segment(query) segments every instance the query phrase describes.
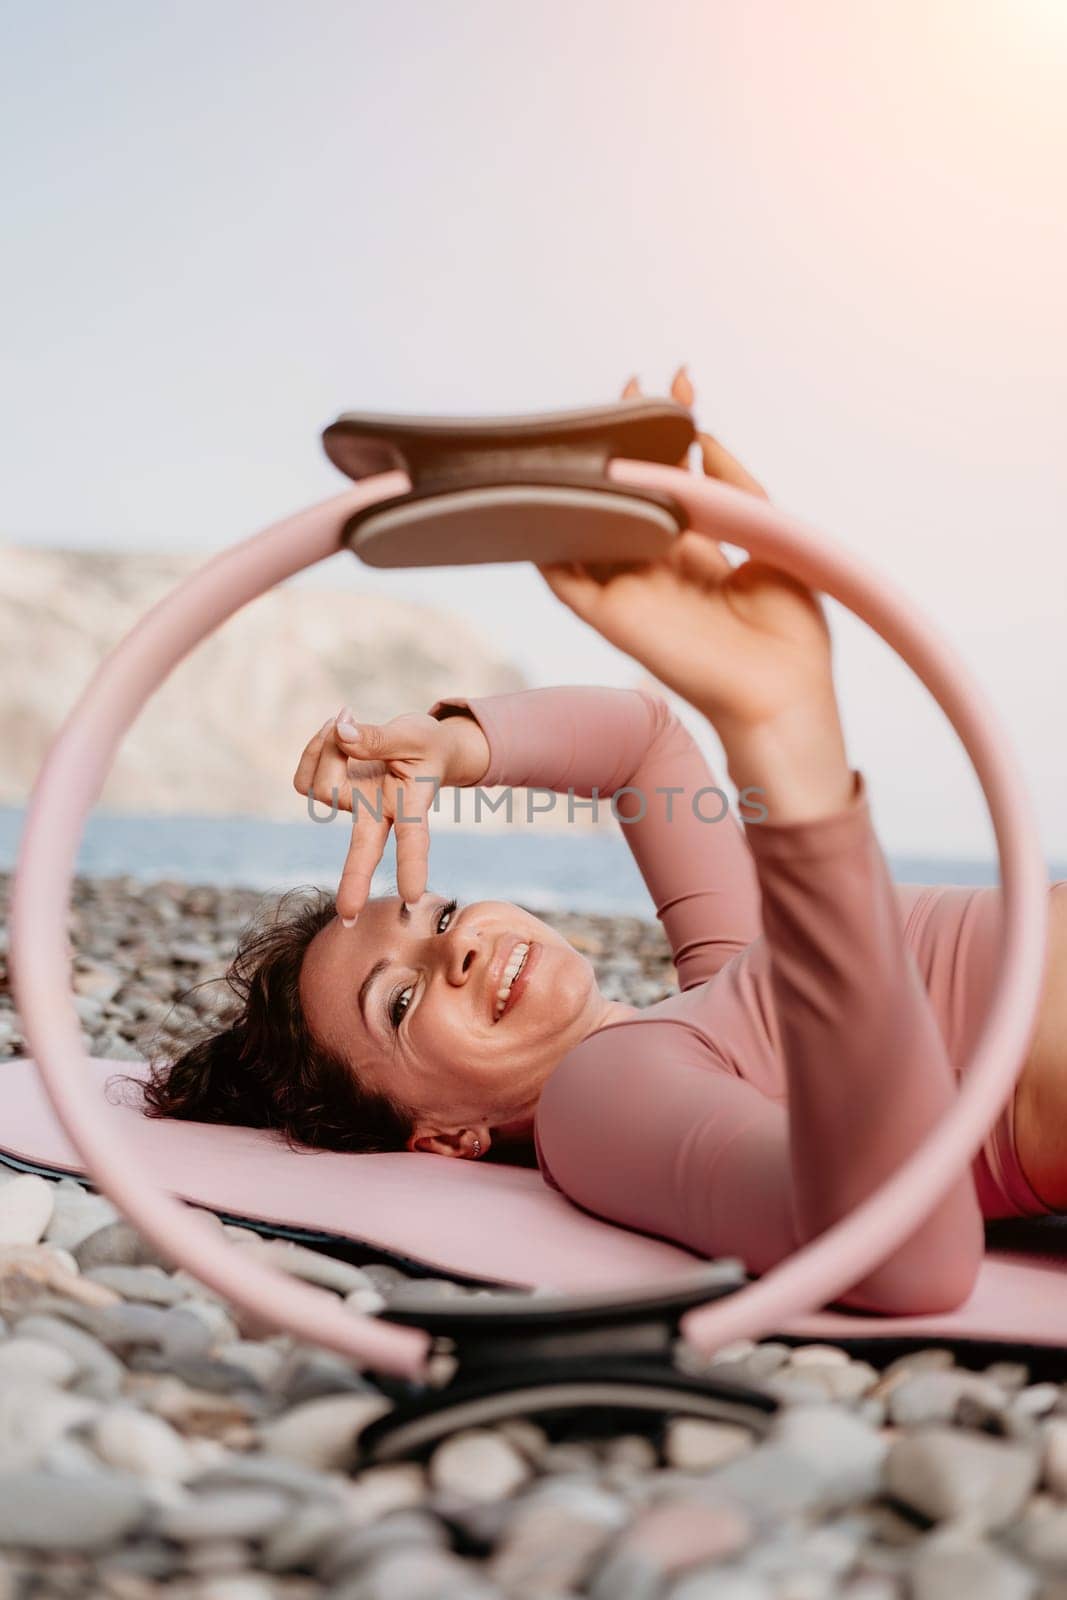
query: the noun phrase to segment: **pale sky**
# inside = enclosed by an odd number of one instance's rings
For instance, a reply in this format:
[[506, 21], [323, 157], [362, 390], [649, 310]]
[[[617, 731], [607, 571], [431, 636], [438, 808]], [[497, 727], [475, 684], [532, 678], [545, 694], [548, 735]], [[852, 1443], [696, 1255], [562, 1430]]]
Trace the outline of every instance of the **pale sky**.
[[[687, 359], [698, 390], [698, 415], [765, 483], [776, 501], [836, 537], [908, 591], [962, 653], [1011, 729], [1050, 858], [1067, 859], [1067, 779], [1061, 687], [1067, 680], [1067, 312], [1067, 13], [1058, 0], [537, 0], [304, 0], [8, 1], [0, 41], [0, 158], [3, 182], [0, 516], [5, 537], [27, 542], [212, 551], [346, 484], [322, 455], [318, 432], [341, 410], [466, 413], [528, 411], [608, 401], [633, 370], [655, 391]], [[944, 720], [889, 651], [833, 606], [838, 684], [852, 762], [865, 770], [881, 841], [890, 852], [988, 855], [993, 842], [975, 784]], [[528, 566], [376, 573], [346, 554], [319, 570], [321, 579], [431, 601], [471, 618], [537, 682], [633, 683], [638, 670], [561, 609]]]

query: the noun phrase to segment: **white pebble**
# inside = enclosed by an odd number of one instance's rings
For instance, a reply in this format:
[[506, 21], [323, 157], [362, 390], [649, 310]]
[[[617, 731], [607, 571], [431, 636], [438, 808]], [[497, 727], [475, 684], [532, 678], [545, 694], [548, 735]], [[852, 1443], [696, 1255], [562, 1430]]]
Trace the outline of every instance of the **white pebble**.
[[15, 1245], [37, 1245], [42, 1238], [52, 1215], [54, 1203], [54, 1185], [36, 1174], [24, 1174], [7, 1184], [0, 1192], [0, 1246]]
[[87, 1397], [69, 1393], [37, 1380], [16, 1379], [0, 1384], [0, 1456], [7, 1471], [23, 1471], [38, 1466], [49, 1446], [70, 1430], [94, 1419], [100, 1409], [99, 1403]]
[[326, 1395], [300, 1404], [281, 1417], [261, 1426], [259, 1433], [264, 1449], [322, 1470], [343, 1470], [350, 1466], [354, 1447], [362, 1430], [379, 1416], [393, 1408], [387, 1398], [371, 1394], [350, 1393]]
[[355, 1525], [368, 1525], [395, 1511], [417, 1507], [425, 1499], [427, 1490], [425, 1471], [418, 1462], [397, 1462], [367, 1468], [347, 1487], [345, 1496], [346, 1514]]
[[831, 1345], [818, 1343], [795, 1347], [789, 1358], [789, 1364], [794, 1367], [801, 1368], [808, 1365], [823, 1366], [837, 1365], [847, 1367], [851, 1358], [845, 1350]]
[[186, 1443], [174, 1429], [161, 1418], [128, 1405], [110, 1407], [96, 1419], [92, 1431], [92, 1442], [102, 1460], [112, 1466], [138, 1476], [182, 1483], [198, 1469]]
[[78, 1370], [79, 1364], [68, 1352], [40, 1338], [16, 1336], [0, 1343], [0, 1383], [8, 1380], [25, 1378], [61, 1387], [68, 1383]]
[[705, 1470], [718, 1467], [751, 1449], [754, 1445], [751, 1431], [741, 1425], [695, 1418], [675, 1417], [668, 1424], [665, 1440], [665, 1456], [670, 1466], [684, 1470]]
[[436, 1488], [450, 1490], [463, 1496], [480, 1501], [503, 1500], [530, 1477], [530, 1468], [505, 1437], [487, 1429], [468, 1429], [455, 1434], [437, 1447], [430, 1462], [430, 1478]]
[[1053, 1418], [1044, 1424], [1043, 1433], [1044, 1442], [1043, 1479], [1049, 1490], [1060, 1498], [1067, 1499], [1067, 1419]]

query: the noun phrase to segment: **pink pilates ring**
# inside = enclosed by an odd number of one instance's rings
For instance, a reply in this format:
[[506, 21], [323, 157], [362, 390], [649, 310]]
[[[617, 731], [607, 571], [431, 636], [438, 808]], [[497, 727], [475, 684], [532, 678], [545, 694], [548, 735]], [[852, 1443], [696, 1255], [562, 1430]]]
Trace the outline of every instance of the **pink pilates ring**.
[[[70, 993], [67, 924], [71, 883], [81, 831], [124, 734], [151, 695], [189, 650], [249, 602], [285, 579], [339, 551], [348, 521], [369, 506], [406, 494], [410, 479], [401, 471], [378, 472], [347, 492], [272, 526], [209, 561], [154, 607], [102, 664], [50, 747], [32, 794], [17, 867], [12, 908], [17, 999], [27, 1039], [61, 1123], [100, 1189], [154, 1245], [222, 1295], [264, 1321], [391, 1374], [425, 1377], [430, 1334], [351, 1312], [330, 1293], [288, 1278], [233, 1248], [181, 1201], [163, 1192], [118, 1141], [87, 1089], [87, 1062]], [[742, 1291], [685, 1312], [679, 1329], [696, 1347], [710, 1351], [737, 1337], [758, 1337], [830, 1302], [869, 1273], [913, 1232], [975, 1156], [1010, 1095], [1032, 1033], [1042, 987], [1047, 923], [1047, 878], [1036, 825], [1008, 737], [965, 665], [917, 614], [910, 599], [850, 556], [761, 499], [673, 467], [617, 458], [607, 467], [610, 483], [667, 496], [683, 508], [693, 528], [776, 564], [856, 612], [901, 656], [937, 700], [966, 749], [985, 796], [997, 840], [1004, 898], [1004, 946], [996, 991], [951, 1112], [890, 1179], [847, 1217]]]

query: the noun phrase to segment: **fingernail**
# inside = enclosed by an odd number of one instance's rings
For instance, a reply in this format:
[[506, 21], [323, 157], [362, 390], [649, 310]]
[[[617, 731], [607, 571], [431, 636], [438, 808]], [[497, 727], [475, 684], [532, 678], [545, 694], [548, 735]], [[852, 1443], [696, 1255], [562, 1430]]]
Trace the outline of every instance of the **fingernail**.
[[350, 720], [339, 720], [336, 725], [338, 734], [344, 739], [351, 742], [358, 742], [361, 738], [361, 732], [358, 726]]
[[358, 913], [357, 915], [349, 918], [343, 917], [341, 918], [342, 924], [346, 929], [350, 929], [355, 926], [358, 919]]

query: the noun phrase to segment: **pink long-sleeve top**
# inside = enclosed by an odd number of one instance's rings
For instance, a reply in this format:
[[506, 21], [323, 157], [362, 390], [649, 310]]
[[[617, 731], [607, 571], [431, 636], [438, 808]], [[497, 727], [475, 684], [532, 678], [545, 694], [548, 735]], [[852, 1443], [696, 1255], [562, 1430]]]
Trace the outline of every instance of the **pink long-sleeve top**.
[[[893, 884], [875, 834], [863, 774], [854, 770], [851, 802], [837, 813], [805, 822], [760, 822], [755, 803], [742, 826], [715, 793], [716, 779], [692, 737], [662, 697], [642, 690], [567, 686], [435, 702], [432, 715], [452, 706], [468, 710], [487, 735], [491, 759], [482, 786], [538, 787], [614, 805], [622, 828], [671, 946], [681, 992], [593, 1032], [564, 1056], [543, 1089], [533, 1124], [537, 1159], [545, 1181], [583, 1208], [626, 1226], [673, 1239], [707, 1256], [738, 1255], [757, 1276], [845, 1215], [896, 1170], [952, 1105], [957, 1078], [902, 924], [909, 891]], [[923, 1226], [839, 1302], [866, 1310], [904, 1313], [955, 1307], [970, 1293], [984, 1248], [983, 1217], [970, 1172], [964, 1172]]]

